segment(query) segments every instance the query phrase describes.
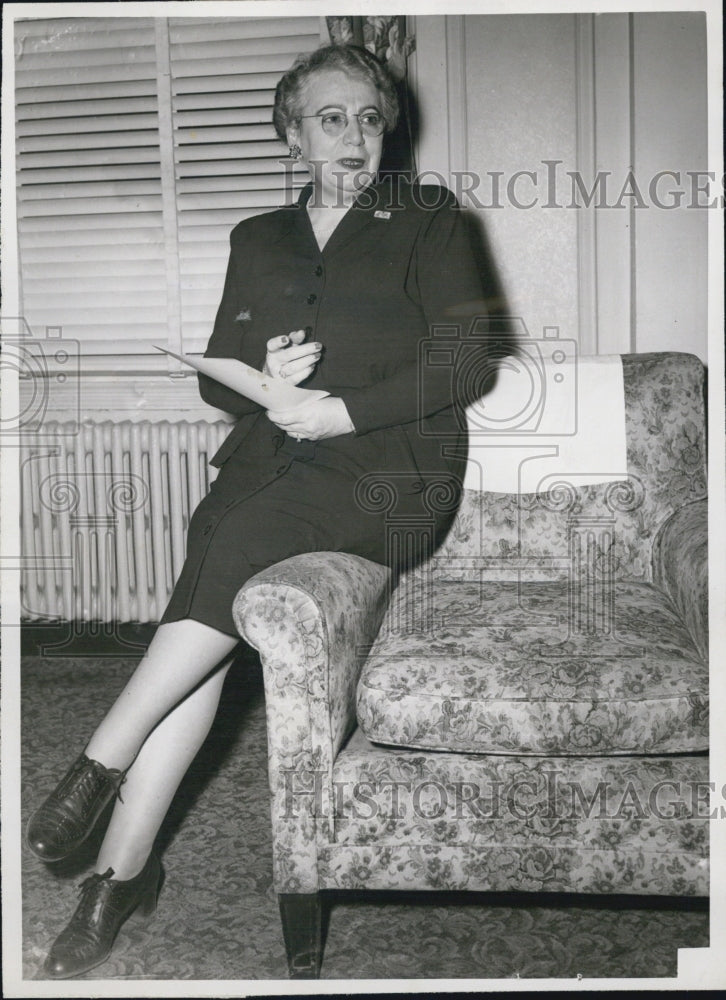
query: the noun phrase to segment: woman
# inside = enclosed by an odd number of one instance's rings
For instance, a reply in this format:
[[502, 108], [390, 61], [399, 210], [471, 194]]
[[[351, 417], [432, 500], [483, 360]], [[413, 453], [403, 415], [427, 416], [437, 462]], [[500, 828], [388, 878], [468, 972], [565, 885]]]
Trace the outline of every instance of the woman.
[[[108, 956], [120, 926], [136, 908], [154, 908], [161, 869], [152, 845], [177, 786], [208, 733], [238, 637], [231, 614], [233, 598], [245, 580], [266, 567], [298, 552], [343, 550], [400, 568], [387, 548], [383, 515], [364, 512], [356, 501], [356, 487], [369, 472], [396, 480], [398, 513], [420, 514], [428, 481], [444, 479], [456, 497], [465, 453], [458, 449], [450, 364], [422, 372], [418, 347], [436, 325], [466, 324], [481, 306], [482, 290], [455, 200], [446, 190], [376, 181], [384, 134], [396, 125], [397, 101], [391, 80], [376, 59], [361, 48], [326, 47], [299, 61], [278, 84], [274, 113], [275, 128], [312, 175], [297, 205], [247, 220], [234, 229], [224, 293], [206, 355], [237, 358], [293, 383], [327, 390], [330, 395], [286, 412], [269, 412], [211, 379], [199, 376], [203, 399], [241, 418], [213, 461], [222, 470], [189, 524], [187, 558], [170, 603], [142, 662], [65, 777], [29, 821], [28, 844], [47, 862], [65, 857], [84, 840], [110, 800], [117, 799], [93, 875], [84, 883], [79, 908], [52, 947], [44, 968], [50, 978], [73, 977], [98, 965]], [[436, 515], [438, 537], [449, 527], [455, 503]], [[441, 431], [453, 457], [442, 457]]]

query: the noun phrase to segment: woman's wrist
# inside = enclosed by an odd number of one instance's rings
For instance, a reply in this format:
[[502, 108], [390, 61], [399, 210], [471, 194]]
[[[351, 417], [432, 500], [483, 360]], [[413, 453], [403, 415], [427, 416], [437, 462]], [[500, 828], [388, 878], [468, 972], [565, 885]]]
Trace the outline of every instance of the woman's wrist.
[[342, 434], [351, 433], [355, 433], [356, 429], [348, 410], [344, 400], [340, 397], [333, 397], [337, 404], [340, 411], [341, 426], [344, 428], [341, 432]]

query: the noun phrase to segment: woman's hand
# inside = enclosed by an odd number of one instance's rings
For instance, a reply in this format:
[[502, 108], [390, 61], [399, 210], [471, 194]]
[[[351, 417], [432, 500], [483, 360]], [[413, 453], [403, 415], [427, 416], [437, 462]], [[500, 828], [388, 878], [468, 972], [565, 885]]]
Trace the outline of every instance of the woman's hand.
[[342, 398], [338, 397], [327, 397], [310, 401], [286, 411], [267, 411], [268, 418], [291, 437], [299, 440], [303, 439], [315, 441], [355, 432], [355, 428]]
[[262, 371], [271, 377], [284, 379], [296, 386], [311, 375], [320, 358], [322, 345], [318, 343], [303, 343], [305, 336], [304, 330], [296, 330], [287, 335], [278, 336], [267, 341], [267, 357]]

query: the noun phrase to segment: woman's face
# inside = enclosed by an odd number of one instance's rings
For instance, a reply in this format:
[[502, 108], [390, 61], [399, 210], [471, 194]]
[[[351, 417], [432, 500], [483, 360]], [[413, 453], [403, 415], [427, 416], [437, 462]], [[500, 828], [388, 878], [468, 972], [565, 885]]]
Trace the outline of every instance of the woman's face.
[[369, 136], [362, 133], [357, 116], [367, 111], [381, 111], [381, 101], [376, 86], [362, 78], [351, 76], [339, 70], [320, 70], [310, 78], [303, 93], [302, 116], [318, 115], [324, 112], [344, 112], [348, 117], [348, 125], [339, 136], [328, 135], [323, 130], [320, 117], [303, 117], [298, 126], [288, 128], [287, 137], [290, 144], [298, 143], [302, 150], [302, 159], [307, 165], [313, 179], [317, 204], [329, 207], [351, 204], [358, 192], [375, 178], [382, 152], [383, 136]]

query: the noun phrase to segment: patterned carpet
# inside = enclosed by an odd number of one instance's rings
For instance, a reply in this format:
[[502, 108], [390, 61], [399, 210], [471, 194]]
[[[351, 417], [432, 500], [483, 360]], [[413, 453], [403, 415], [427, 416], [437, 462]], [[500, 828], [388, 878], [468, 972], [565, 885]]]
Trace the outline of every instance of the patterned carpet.
[[[111, 959], [87, 978], [170, 980], [285, 979], [286, 964], [276, 899], [271, 883], [271, 844], [266, 786], [264, 699], [259, 663], [247, 652], [229, 674], [222, 706], [210, 737], [189, 772], [158, 838], [166, 876], [156, 914], [147, 924], [131, 920], [121, 931]], [[351, 893], [328, 895], [327, 936], [321, 979], [573, 977], [675, 977], [678, 947], [708, 947], [708, 912], [702, 901], [487, 894]], [[24, 817], [78, 754], [112, 698], [123, 686], [136, 662], [128, 657], [25, 657], [22, 668]], [[23, 951], [25, 979], [39, 979], [46, 950], [75, 907], [75, 887], [89, 869], [99, 842], [97, 837], [78, 857], [47, 867], [26, 850], [23, 860]]]

